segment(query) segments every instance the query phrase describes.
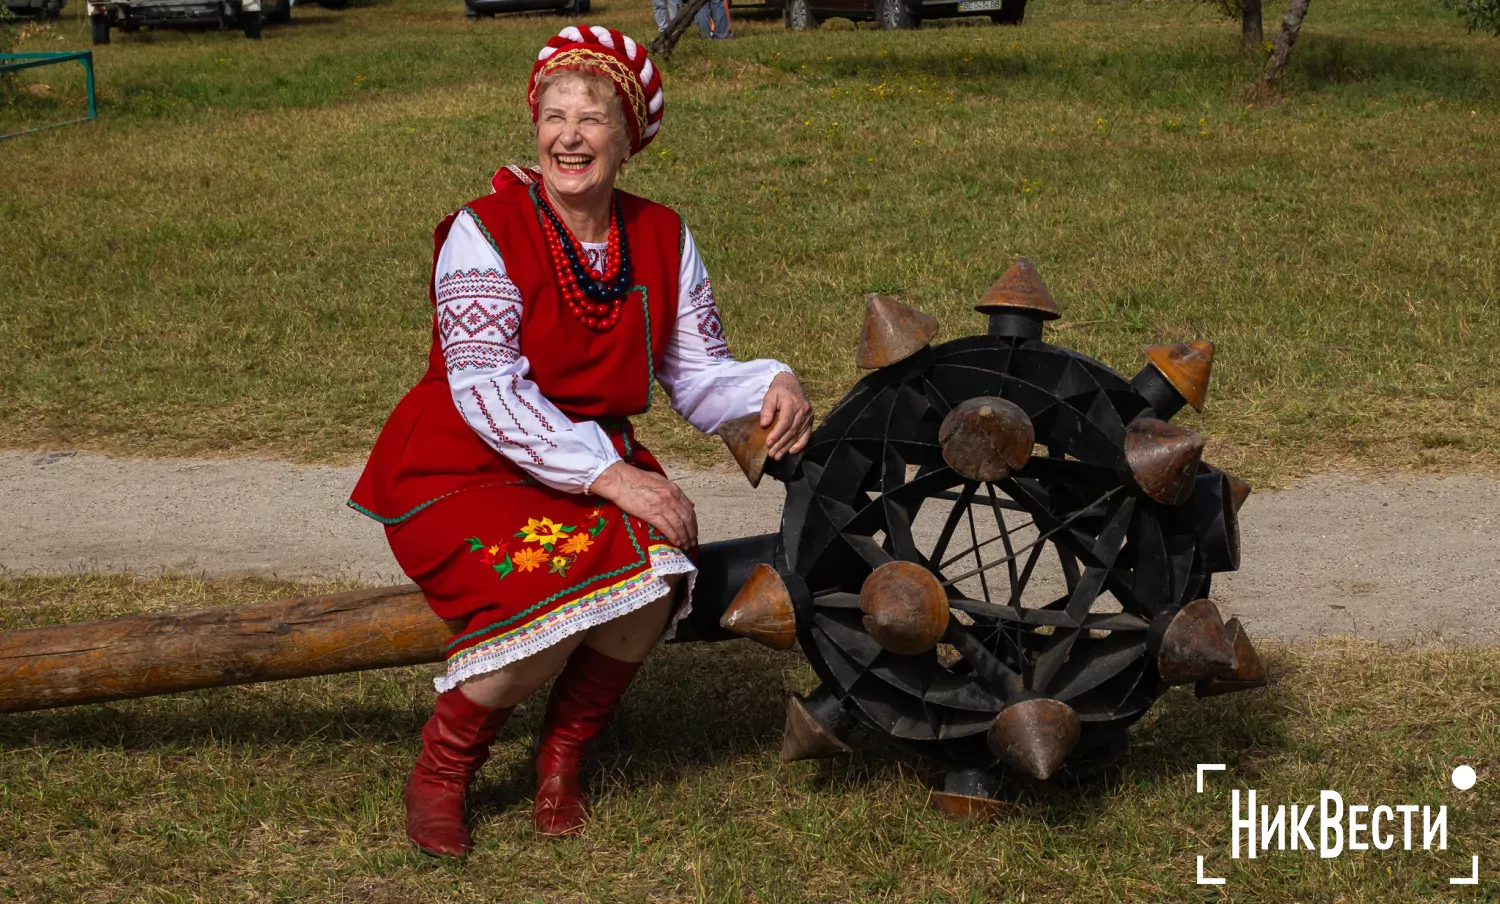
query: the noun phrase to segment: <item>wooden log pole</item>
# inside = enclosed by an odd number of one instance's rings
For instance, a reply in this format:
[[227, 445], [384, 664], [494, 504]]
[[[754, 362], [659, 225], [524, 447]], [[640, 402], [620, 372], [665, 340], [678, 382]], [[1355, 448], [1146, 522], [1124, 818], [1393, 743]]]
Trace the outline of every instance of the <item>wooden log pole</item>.
[[[435, 615], [415, 585], [403, 585], [240, 606], [147, 615], [0, 632], [0, 714], [159, 695], [208, 688], [442, 661], [454, 627]], [[691, 614], [678, 625], [676, 640], [685, 642], [726, 640], [736, 636], [718, 626], [726, 607], [758, 565], [773, 560], [779, 535], [765, 534], [707, 544], [698, 549], [698, 575]]]
[[414, 584], [233, 607], [149, 615], [0, 632], [0, 714], [156, 695], [212, 687], [440, 661], [451, 633], [446, 623], [434, 614]]

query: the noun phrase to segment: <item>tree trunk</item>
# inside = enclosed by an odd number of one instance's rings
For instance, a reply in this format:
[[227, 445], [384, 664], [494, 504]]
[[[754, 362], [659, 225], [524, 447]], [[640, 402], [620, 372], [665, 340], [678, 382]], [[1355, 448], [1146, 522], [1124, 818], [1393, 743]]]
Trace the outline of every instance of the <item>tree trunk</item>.
[[1291, 0], [1274, 43], [1273, 49], [1262, 79], [1262, 84], [1265, 89], [1272, 89], [1279, 81], [1291, 54], [1309, 5], [1310, 0]]
[[1241, 0], [1242, 37], [1246, 48], [1253, 51], [1259, 51], [1264, 42], [1262, 5], [1262, 0]]
[[648, 49], [651, 54], [659, 56], [669, 56], [678, 40], [692, 23], [699, 10], [705, 6], [708, 0], [688, 0], [680, 6], [677, 14], [668, 24], [667, 28], [649, 43]]

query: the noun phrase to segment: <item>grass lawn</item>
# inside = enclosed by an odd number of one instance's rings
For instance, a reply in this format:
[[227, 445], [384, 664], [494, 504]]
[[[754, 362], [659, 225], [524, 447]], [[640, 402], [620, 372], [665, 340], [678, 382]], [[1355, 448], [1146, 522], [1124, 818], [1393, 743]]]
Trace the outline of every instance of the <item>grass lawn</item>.
[[[680, 209], [706, 252], [735, 351], [791, 362], [824, 412], [857, 377], [852, 355], [863, 292], [890, 291], [939, 316], [949, 338], [984, 328], [968, 307], [1018, 253], [1033, 258], [1065, 311], [1055, 338], [1133, 374], [1142, 344], [1205, 337], [1220, 343], [1205, 429], [1214, 460], [1262, 484], [1329, 467], [1500, 470], [1500, 150], [1500, 39], [1471, 35], [1434, 0], [1315, 2], [1281, 96], [1249, 94], [1259, 62], [1240, 53], [1236, 26], [1189, 2], [1034, 0], [1022, 29], [954, 22], [903, 34], [851, 27], [788, 35], [777, 20], [739, 18], [734, 42], [686, 40], [666, 67], [669, 110], [661, 139], [628, 168], [624, 186]], [[925, 806], [934, 768], [876, 749], [839, 762], [778, 764], [784, 693], [814, 683], [803, 659], [740, 643], [666, 648], [648, 666], [601, 745], [591, 784], [598, 817], [581, 839], [539, 844], [530, 833], [528, 751], [538, 707], [525, 707], [502, 736], [476, 790], [478, 849], [465, 865], [426, 860], [404, 843], [399, 794], [431, 702], [431, 669], [390, 670], [0, 718], [0, 901], [300, 902], [633, 901], [1492, 901], [1500, 846], [1500, 806], [1490, 788], [1500, 742], [1500, 652], [1482, 649], [1401, 651], [1353, 642], [1263, 650], [1278, 682], [1264, 691], [1203, 701], [1177, 690], [1137, 725], [1124, 768], [1090, 786], [1006, 784], [1002, 818], [983, 826], [947, 823]], [[307, 6], [257, 44], [229, 32], [123, 34], [97, 51], [101, 120], [0, 144], [0, 448], [92, 448], [151, 455], [273, 455], [313, 461], [356, 461], [424, 364], [430, 320], [425, 291], [432, 225], [485, 187], [496, 166], [532, 156], [522, 88], [535, 50], [562, 22], [545, 14], [466, 22], [456, 0], [378, 0], [337, 13]], [[1259, 788], [1263, 802], [1310, 803], [1327, 787], [1354, 803], [1448, 804], [1448, 850], [1228, 858], [1228, 787]], [[0, 575], [0, 629], [175, 608], [234, 604], [331, 589], [251, 580]], [[0, 131], [70, 116], [82, 99], [78, 73], [44, 68], [0, 85]], [[726, 460], [656, 406], [644, 429], [656, 450], [681, 462]], [[61, 23], [27, 30], [22, 51], [86, 47], [87, 25], [75, 0]], [[652, 30], [645, 0], [603, 0], [591, 18], [645, 38]], [[1477, 853], [1487, 884], [1471, 891], [1448, 886]], [[1193, 792], [1196, 762], [1229, 765], [1207, 794]], [[1480, 771], [1475, 791], [1456, 792], [1447, 776], [1462, 761]], [[1198, 854], [1228, 886], [1193, 885]]]
[[[539, 716], [535, 704], [521, 711], [498, 743], [477, 785], [477, 850], [464, 865], [428, 860], [405, 845], [400, 793], [431, 698], [430, 669], [410, 669], [297, 681], [0, 718], [0, 901], [299, 902], [639, 901], [884, 902], [1098, 901], [1381, 902], [1493, 900], [1495, 863], [1500, 861], [1500, 806], [1491, 786], [1500, 742], [1500, 653], [1482, 649], [1406, 652], [1355, 643], [1270, 649], [1268, 660], [1278, 682], [1264, 691], [1200, 701], [1184, 690], [1173, 691], [1132, 730], [1132, 751], [1121, 771], [1084, 787], [1006, 785], [1004, 815], [989, 825], [950, 824], [926, 807], [930, 769], [874, 749], [844, 761], [782, 765], [777, 761], [785, 689], [807, 690], [813, 679], [801, 658], [739, 643], [666, 648], [648, 664], [601, 743], [591, 784], [597, 818], [582, 838], [538, 843], [529, 827], [528, 745]], [[1319, 789], [1337, 789], [1348, 803], [1448, 804], [1448, 850], [1349, 852], [1337, 860], [1286, 851], [1233, 862], [1227, 853], [1231, 787], [1258, 789], [1263, 804], [1316, 802]], [[0, 578], [0, 627], [9, 628], [172, 607], [240, 603], [324, 589], [258, 582], [91, 577]], [[1477, 767], [1481, 783], [1465, 794], [1448, 784], [1449, 771], [1461, 761]], [[1467, 875], [1477, 853], [1487, 885], [1472, 891], [1448, 887], [1447, 878]], [[1194, 791], [1197, 762], [1227, 763], [1201, 796]], [[1193, 885], [1200, 853], [1225, 887]]]
[[[1314, 3], [1281, 97], [1258, 101], [1246, 93], [1259, 64], [1240, 53], [1236, 26], [1191, 3], [1034, 0], [1022, 29], [954, 22], [901, 34], [860, 27], [788, 35], [778, 20], [740, 17], [734, 42], [685, 41], [665, 69], [669, 111], [661, 139], [628, 168], [624, 186], [679, 208], [704, 247], [737, 354], [779, 356], [800, 371], [822, 411], [858, 377], [852, 359], [863, 292], [890, 291], [939, 316], [949, 338], [983, 329], [969, 306], [1018, 253], [1034, 259], [1072, 324], [1054, 337], [1134, 374], [1142, 344], [1207, 336], [1220, 344], [1206, 428], [1213, 458], [1261, 483], [1333, 466], [1495, 469], [1500, 463], [1497, 293], [1500, 289], [1500, 39], [1471, 35], [1434, 0]], [[467, 22], [456, 0], [382, 0], [340, 12], [298, 7], [294, 22], [251, 44], [234, 32], [141, 32], [97, 49], [102, 119], [5, 143], [0, 195], [0, 444], [15, 448], [92, 448], [156, 455], [265, 454], [323, 461], [357, 461], [425, 361], [430, 315], [424, 292], [433, 224], [486, 186], [496, 165], [532, 156], [522, 88], [535, 50], [562, 22], [546, 14]], [[79, 99], [78, 75], [44, 68], [8, 86], [0, 116], [11, 124], [63, 117]], [[677, 460], [726, 461], [658, 406], [645, 425], [656, 449]], [[601, 0], [592, 18], [644, 37], [652, 30], [644, 0]], [[21, 50], [85, 47], [88, 25], [76, 16], [29, 35]]]

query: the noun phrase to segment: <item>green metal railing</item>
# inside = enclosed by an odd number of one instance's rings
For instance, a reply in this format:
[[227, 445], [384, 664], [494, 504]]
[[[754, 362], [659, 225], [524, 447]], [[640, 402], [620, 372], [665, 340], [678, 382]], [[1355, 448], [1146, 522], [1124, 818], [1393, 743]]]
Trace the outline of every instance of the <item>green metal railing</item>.
[[76, 60], [82, 64], [85, 70], [88, 106], [88, 111], [85, 117], [0, 135], [1, 140], [42, 130], [85, 121], [96, 118], [97, 112], [92, 51], [0, 53], [0, 74]]

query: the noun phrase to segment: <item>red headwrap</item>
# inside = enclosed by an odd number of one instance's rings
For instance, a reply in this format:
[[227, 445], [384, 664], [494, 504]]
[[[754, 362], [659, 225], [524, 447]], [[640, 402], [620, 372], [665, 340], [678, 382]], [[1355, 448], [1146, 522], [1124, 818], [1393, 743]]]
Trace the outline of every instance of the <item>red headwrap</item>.
[[565, 28], [542, 49], [534, 66], [528, 88], [528, 100], [534, 124], [538, 116], [537, 84], [544, 76], [558, 71], [569, 70], [593, 73], [607, 79], [614, 87], [626, 116], [632, 154], [639, 152], [654, 138], [659, 128], [663, 112], [663, 96], [660, 74], [648, 59], [645, 48], [617, 30], [581, 24]]

